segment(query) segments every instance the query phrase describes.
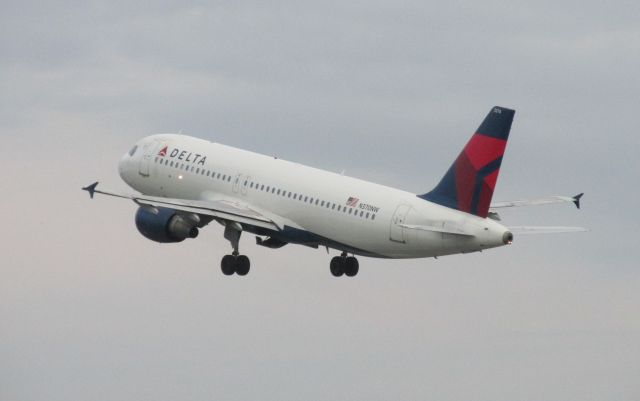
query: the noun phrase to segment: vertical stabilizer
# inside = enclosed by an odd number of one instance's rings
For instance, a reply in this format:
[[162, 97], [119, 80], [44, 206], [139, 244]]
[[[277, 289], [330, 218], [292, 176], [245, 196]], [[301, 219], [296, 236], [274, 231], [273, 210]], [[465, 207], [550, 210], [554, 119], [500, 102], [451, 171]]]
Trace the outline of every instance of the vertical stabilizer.
[[516, 110], [499, 107], [493, 107], [458, 157], [437, 186], [430, 192], [417, 196], [428, 201], [485, 218], [488, 214], [488, 210], [490, 205], [514, 115]]

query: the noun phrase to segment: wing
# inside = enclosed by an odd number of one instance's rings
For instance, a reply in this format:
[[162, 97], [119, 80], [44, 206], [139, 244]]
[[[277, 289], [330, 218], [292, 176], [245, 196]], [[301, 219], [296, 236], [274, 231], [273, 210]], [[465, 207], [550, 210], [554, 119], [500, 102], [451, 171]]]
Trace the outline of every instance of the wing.
[[281, 227], [273, 220], [254, 210], [243, 204], [219, 200], [220, 201], [202, 201], [168, 198], [140, 195], [122, 194], [110, 191], [97, 189], [98, 181], [82, 189], [88, 191], [91, 198], [96, 194], [99, 194], [133, 200], [137, 204], [143, 206], [164, 207], [196, 214], [211, 216], [215, 218], [233, 221], [240, 223], [248, 224], [273, 230], [280, 231]]
[[500, 202], [495, 202], [490, 205], [490, 210], [495, 211], [496, 209], [527, 206], [540, 205], [554, 204], [561, 203], [574, 203], [577, 208], [580, 209], [580, 200], [585, 193], [581, 193], [572, 197], [568, 196], [554, 196], [543, 198], [527, 200], [504, 201]]

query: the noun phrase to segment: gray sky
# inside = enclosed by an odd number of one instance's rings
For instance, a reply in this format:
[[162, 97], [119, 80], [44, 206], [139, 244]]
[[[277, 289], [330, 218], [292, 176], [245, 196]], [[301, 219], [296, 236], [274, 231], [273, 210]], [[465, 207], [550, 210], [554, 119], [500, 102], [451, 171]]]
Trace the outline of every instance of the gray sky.
[[[392, 400], [637, 400], [640, 396], [640, 275], [637, 265], [639, 221], [638, 105], [640, 57], [640, 8], [637, 1], [481, 2], [370, 1], [169, 3], [3, 2], [0, 8], [0, 136], [2, 140], [0, 304], [0, 400]], [[252, 259], [252, 272], [244, 278], [222, 276], [218, 260], [230, 250], [219, 226], [209, 226], [196, 241], [160, 246], [140, 236], [132, 223], [136, 205], [112, 199], [89, 199], [79, 188], [98, 179], [112, 189], [125, 189], [116, 172], [118, 158], [141, 136], [158, 132], [182, 132], [228, 144], [422, 193], [438, 181], [493, 104], [518, 109], [495, 196], [496, 200], [586, 192], [583, 210], [559, 206], [504, 212], [505, 224], [582, 225], [593, 230], [585, 234], [517, 238], [513, 246], [479, 254], [409, 261], [362, 259], [357, 279], [334, 279], [329, 273], [326, 251], [289, 246], [277, 251], [256, 247], [250, 235], [240, 245]]]

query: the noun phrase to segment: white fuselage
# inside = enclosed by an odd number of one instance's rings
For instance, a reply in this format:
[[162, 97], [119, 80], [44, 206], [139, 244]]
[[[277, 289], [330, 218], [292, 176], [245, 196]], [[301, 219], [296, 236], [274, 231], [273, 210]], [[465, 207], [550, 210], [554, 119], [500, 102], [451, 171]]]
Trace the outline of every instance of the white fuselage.
[[[299, 236], [309, 234], [321, 239], [320, 244], [352, 253], [369, 256], [395, 258], [413, 258], [472, 252], [504, 245], [504, 235], [507, 229], [497, 222], [428, 202], [408, 192], [283, 160], [187, 136], [171, 134], [157, 134], [139, 140], [135, 153], [123, 155], [119, 168], [122, 179], [134, 189], [145, 195], [204, 201], [227, 201], [242, 204], [281, 223], [285, 235], [291, 235], [294, 243]], [[463, 228], [467, 236], [420, 229], [414, 227]]]

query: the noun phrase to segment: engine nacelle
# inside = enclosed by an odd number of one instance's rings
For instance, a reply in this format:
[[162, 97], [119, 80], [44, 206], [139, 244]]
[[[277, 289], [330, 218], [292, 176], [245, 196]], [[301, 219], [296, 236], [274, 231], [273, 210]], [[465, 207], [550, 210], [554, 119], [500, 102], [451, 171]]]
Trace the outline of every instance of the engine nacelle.
[[148, 207], [140, 207], [137, 212], [135, 218], [136, 227], [141, 234], [147, 238], [156, 242], [163, 243], [171, 243], [180, 242], [188, 238], [196, 238], [199, 232], [197, 226], [197, 222], [179, 214], [175, 210], [161, 207], [154, 208]]

